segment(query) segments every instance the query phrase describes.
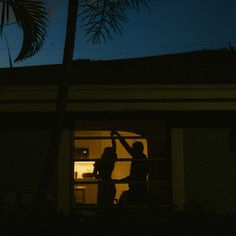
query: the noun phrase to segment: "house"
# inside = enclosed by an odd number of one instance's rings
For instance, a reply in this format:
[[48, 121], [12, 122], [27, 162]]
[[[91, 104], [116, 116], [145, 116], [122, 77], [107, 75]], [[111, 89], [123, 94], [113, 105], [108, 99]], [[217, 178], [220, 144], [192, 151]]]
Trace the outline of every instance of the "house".
[[[110, 130], [118, 130], [131, 143], [138, 140], [144, 144], [144, 150], [151, 164], [148, 179], [150, 191], [149, 200], [151, 204], [160, 207], [167, 207], [173, 204], [180, 206], [193, 202], [209, 203], [212, 208], [222, 211], [232, 212], [236, 210], [236, 190], [235, 183], [236, 153], [230, 150], [228, 135], [235, 125], [236, 117], [236, 55], [234, 51], [223, 50], [203, 51], [139, 58], [105, 61], [77, 60], [73, 65], [61, 145], [55, 181], [58, 200], [58, 211], [67, 212], [87, 205], [91, 207], [96, 206], [97, 179], [92, 178], [93, 164], [100, 157], [104, 147], [111, 145]], [[61, 65], [38, 66], [0, 69], [0, 126], [0, 154], [1, 158], [0, 177], [0, 190], [2, 204], [30, 204], [42, 174], [44, 162], [46, 157], [53, 125], [56, 118], [55, 111], [58, 85], [62, 79], [63, 69]], [[117, 150], [118, 158], [113, 175], [113, 179], [119, 179], [129, 174], [131, 158], [117, 140]], [[117, 183], [117, 200], [128, 187], [128, 182]]]

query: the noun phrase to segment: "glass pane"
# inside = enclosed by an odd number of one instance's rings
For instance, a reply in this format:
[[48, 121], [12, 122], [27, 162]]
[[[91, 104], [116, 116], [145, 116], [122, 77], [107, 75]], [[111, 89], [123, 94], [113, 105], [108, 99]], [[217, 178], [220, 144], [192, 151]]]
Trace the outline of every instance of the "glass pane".
[[[96, 159], [100, 158], [105, 147], [107, 147], [112, 146], [111, 139], [110, 131], [75, 131], [74, 134], [74, 160], [78, 160], [79, 158], [84, 159]], [[133, 143], [137, 141], [141, 141], [143, 143], [144, 147], [144, 154], [147, 155], [147, 143], [146, 139], [140, 137], [140, 135], [135, 133], [129, 132], [119, 131], [119, 132], [123, 138], [124, 137], [129, 145], [132, 146]], [[131, 158], [130, 156], [125, 149], [121, 144], [118, 139], [116, 141], [118, 158]]]
[[[98, 199], [100, 199], [98, 195], [101, 190], [105, 188], [108, 193], [107, 186], [93, 175], [94, 166], [96, 159], [101, 159], [102, 154], [105, 148], [112, 146], [110, 131], [75, 131], [74, 136], [74, 174], [73, 172], [74, 180], [74, 204], [98, 204]], [[118, 139], [116, 139], [116, 146], [117, 158], [118, 158], [115, 162], [114, 169], [112, 170], [111, 179], [115, 181], [127, 177], [130, 173], [131, 161], [131, 157], [126, 150], [122, 145]], [[123, 136], [131, 147], [135, 141], [141, 141], [144, 145], [144, 152], [147, 156], [147, 141], [139, 135], [135, 133], [118, 131]], [[124, 191], [128, 190], [128, 183], [119, 183], [115, 182], [115, 191], [114, 204], [117, 203], [121, 195]], [[114, 183], [113, 185], [113, 192], [114, 190]]]
[[84, 162], [75, 161], [74, 164], [74, 179], [77, 180], [75, 179], [89, 178], [93, 178], [93, 173], [94, 163], [96, 162], [92, 161], [88, 161]]
[[[74, 186], [74, 203], [77, 204], [97, 204], [97, 197], [99, 185], [97, 180], [94, 180], [94, 184], [90, 182], [89, 184], [83, 183], [76, 183]], [[124, 191], [128, 190], [128, 184], [115, 184], [116, 192], [114, 200], [114, 204], [117, 204], [119, 199], [121, 195]]]
[[[74, 203], [77, 204], [96, 204], [97, 202], [97, 191], [98, 185], [96, 184], [83, 184], [79, 183], [74, 185]], [[95, 181], [96, 183], [96, 180]]]

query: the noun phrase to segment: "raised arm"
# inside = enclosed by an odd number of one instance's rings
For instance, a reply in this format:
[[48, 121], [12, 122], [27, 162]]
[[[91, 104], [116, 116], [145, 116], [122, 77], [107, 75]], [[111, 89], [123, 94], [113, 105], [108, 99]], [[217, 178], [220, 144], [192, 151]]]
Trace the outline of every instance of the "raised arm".
[[111, 132], [111, 135], [112, 147], [115, 153], [116, 153], [116, 143], [115, 138], [113, 134], [113, 132]]
[[113, 138], [115, 134], [116, 135], [121, 143], [130, 155], [133, 157], [134, 153], [133, 155], [133, 151], [132, 147], [130, 147], [126, 140], [116, 131], [112, 131], [112, 136]]

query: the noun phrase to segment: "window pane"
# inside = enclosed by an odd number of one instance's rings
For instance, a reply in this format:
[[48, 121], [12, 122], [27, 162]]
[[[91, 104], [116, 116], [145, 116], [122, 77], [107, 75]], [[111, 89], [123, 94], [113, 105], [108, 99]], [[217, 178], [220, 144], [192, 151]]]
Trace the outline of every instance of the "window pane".
[[[93, 174], [94, 165], [96, 159], [101, 159], [102, 154], [105, 147], [112, 146], [110, 131], [74, 131], [74, 157], [73, 155], [74, 162], [74, 203], [77, 204], [97, 204], [97, 193], [99, 189], [98, 185], [102, 184]], [[116, 139], [116, 144], [117, 160], [115, 163], [114, 168], [112, 172], [112, 180], [117, 181], [128, 176], [130, 172], [131, 161], [131, 157], [126, 150], [122, 145], [118, 139]], [[141, 141], [144, 146], [144, 152], [147, 156], [147, 141], [138, 134], [129, 132], [119, 131], [122, 137], [124, 137], [130, 146], [137, 141]], [[128, 190], [128, 182], [116, 183], [115, 186], [116, 191], [114, 203], [115, 205], [117, 203], [121, 195], [124, 191]]]
[[75, 161], [74, 164], [74, 179], [90, 178], [94, 177], [92, 176], [93, 172], [94, 164], [96, 162], [92, 161], [84, 161], [86, 162], [79, 161]]

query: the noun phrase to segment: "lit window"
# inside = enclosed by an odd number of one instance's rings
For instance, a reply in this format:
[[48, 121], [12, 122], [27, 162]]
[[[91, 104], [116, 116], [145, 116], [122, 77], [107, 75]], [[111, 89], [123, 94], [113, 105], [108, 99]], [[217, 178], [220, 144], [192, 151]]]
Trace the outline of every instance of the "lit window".
[[[95, 177], [93, 173], [96, 160], [100, 160], [103, 152], [104, 148], [112, 146], [110, 131], [75, 131], [74, 140], [74, 202], [82, 204], [97, 204], [97, 194], [99, 181]], [[114, 168], [112, 172], [112, 180], [119, 180], [129, 175], [131, 162], [131, 157], [124, 147], [121, 144], [117, 139], [116, 142], [116, 149], [117, 157]], [[144, 152], [147, 156], [147, 141], [139, 135], [135, 133], [127, 132], [119, 132], [121, 136], [125, 138], [128, 144], [132, 146], [133, 142], [139, 141], [143, 143], [144, 148]], [[116, 192], [115, 199], [118, 200], [124, 191], [128, 190], [128, 181], [125, 183], [115, 183]]]

